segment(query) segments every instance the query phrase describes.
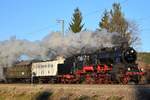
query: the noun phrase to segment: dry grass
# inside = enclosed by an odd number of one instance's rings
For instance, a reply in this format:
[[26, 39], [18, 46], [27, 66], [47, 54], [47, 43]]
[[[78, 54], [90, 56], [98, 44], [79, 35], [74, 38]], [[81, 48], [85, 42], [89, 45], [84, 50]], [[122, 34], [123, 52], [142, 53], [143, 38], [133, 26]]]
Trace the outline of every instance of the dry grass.
[[[143, 86], [125, 85], [62, 85], [58, 84], [54, 85], [40, 85], [14, 84], [0, 84], [0, 100], [141, 100], [137, 98], [139, 97], [142, 98], [142, 95], [147, 96], [149, 96], [150, 92], [150, 86]], [[147, 98], [149, 97], [144, 97]], [[142, 94], [143, 93], [145, 94]], [[146, 95], [147, 94], [149, 95]]]

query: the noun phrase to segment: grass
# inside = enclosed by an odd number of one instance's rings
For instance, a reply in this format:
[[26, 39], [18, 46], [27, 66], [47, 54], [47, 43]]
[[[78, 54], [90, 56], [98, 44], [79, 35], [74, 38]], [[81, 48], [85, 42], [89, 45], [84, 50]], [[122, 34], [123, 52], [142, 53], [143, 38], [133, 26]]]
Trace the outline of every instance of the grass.
[[91, 98], [90, 97], [86, 95], [83, 95], [78, 98], [75, 99], [77, 100], [91, 100]]
[[[76, 100], [99, 100], [99, 97], [96, 95], [95, 95], [91, 97], [86, 95], [82, 95], [75, 99]], [[122, 96], [123, 97], [119, 96], [110, 96], [105, 100], [123, 100], [124, 97]]]
[[14, 94], [16, 93], [12, 94], [7, 93], [3, 94], [0, 94], [0, 100], [32, 100], [33, 97], [31, 95], [25, 94]]
[[117, 96], [111, 96], [106, 99], [108, 100], [123, 100], [123, 97]]
[[150, 64], [150, 53], [144, 52], [140, 53], [138, 53], [138, 59], [146, 64]]
[[6, 98], [4, 96], [0, 96], [0, 100], [5, 100]]
[[[38, 85], [34, 86], [25, 84], [17, 85], [19, 84], [0, 84], [0, 100], [133, 100], [134, 97], [135, 99], [135, 86], [121, 85], [63, 85], [59, 84], [51, 85]], [[141, 95], [148, 96], [149, 96], [148, 88], [144, 88], [144, 89], [140, 86], [136, 87], [136, 95], [137, 95], [139, 87], [143, 89], [139, 91], [141, 92], [139, 93], [145, 93]], [[138, 96], [142, 96], [140, 95], [138, 94]], [[41, 88], [42, 86], [42, 90]]]

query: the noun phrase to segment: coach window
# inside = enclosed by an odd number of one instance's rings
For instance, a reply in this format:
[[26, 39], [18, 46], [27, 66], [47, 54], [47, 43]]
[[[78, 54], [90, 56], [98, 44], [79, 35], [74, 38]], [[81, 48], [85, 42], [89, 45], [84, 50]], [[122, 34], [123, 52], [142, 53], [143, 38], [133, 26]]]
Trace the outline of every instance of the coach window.
[[44, 71], [41, 71], [41, 74], [44, 74]]
[[50, 74], [50, 71], [48, 69], [48, 74]]
[[53, 70], [52, 68], [51, 73], [54, 73], [54, 69]]

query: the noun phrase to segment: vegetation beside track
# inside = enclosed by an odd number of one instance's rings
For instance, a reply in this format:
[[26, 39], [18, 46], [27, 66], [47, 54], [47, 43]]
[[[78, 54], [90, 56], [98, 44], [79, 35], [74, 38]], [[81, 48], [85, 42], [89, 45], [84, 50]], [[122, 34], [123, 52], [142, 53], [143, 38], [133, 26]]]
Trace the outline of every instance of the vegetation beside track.
[[139, 66], [143, 68], [146, 73], [145, 76], [145, 80], [146, 78], [147, 83], [150, 83], [150, 52], [140, 52], [142, 53], [138, 53], [138, 62]]
[[143, 100], [150, 100], [149, 96], [150, 92], [150, 86], [146, 86], [124, 85], [66, 85], [60, 84], [52, 85], [48, 84], [40, 85], [22, 84], [0, 84], [0, 100], [141, 100], [141, 98], [147, 98]]
[[139, 60], [146, 64], [150, 64], [150, 53], [148, 52], [140, 52], [142, 53], [138, 53], [138, 56]]

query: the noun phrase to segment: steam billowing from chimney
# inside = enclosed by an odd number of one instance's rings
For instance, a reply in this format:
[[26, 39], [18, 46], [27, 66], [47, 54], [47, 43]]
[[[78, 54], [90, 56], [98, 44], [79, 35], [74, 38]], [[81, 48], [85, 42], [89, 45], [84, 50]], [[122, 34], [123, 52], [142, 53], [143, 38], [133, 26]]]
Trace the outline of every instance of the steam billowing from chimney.
[[74, 33], [70, 32], [70, 33], [68, 32], [66, 36], [62, 36], [61, 33], [55, 32], [54, 32], [50, 34], [45, 37], [40, 41], [30, 42], [32, 41], [16, 39], [17, 38], [13, 37], [8, 40], [7, 40], [0, 42], [0, 76], [2, 76], [2, 68], [4, 67], [8, 67], [12, 66], [13, 63], [19, 60], [22, 55], [24, 55], [28, 56], [29, 59], [40, 59], [44, 60], [53, 59], [54, 57], [61, 56], [67, 57], [78, 53], [85, 52], [91, 52], [95, 51], [100, 48], [104, 47], [108, 47], [112, 46], [112, 38], [113, 34], [108, 32], [104, 30], [103, 31], [89, 32], [91, 31], [86, 32]]
[[64, 57], [70, 56], [74, 54], [80, 53], [85, 51], [86, 52], [91, 52], [96, 50], [102, 47], [108, 47], [112, 46], [111, 40], [112, 38], [112, 33], [108, 33], [107, 31], [103, 30], [104, 31], [90, 32], [91, 31], [87, 32], [73, 33], [70, 32], [69, 34], [63, 37], [60, 33], [54, 33], [50, 34], [44, 38], [41, 42], [45, 47], [50, 49], [50, 51], [53, 51], [54, 55], [59, 55], [66, 56]]

